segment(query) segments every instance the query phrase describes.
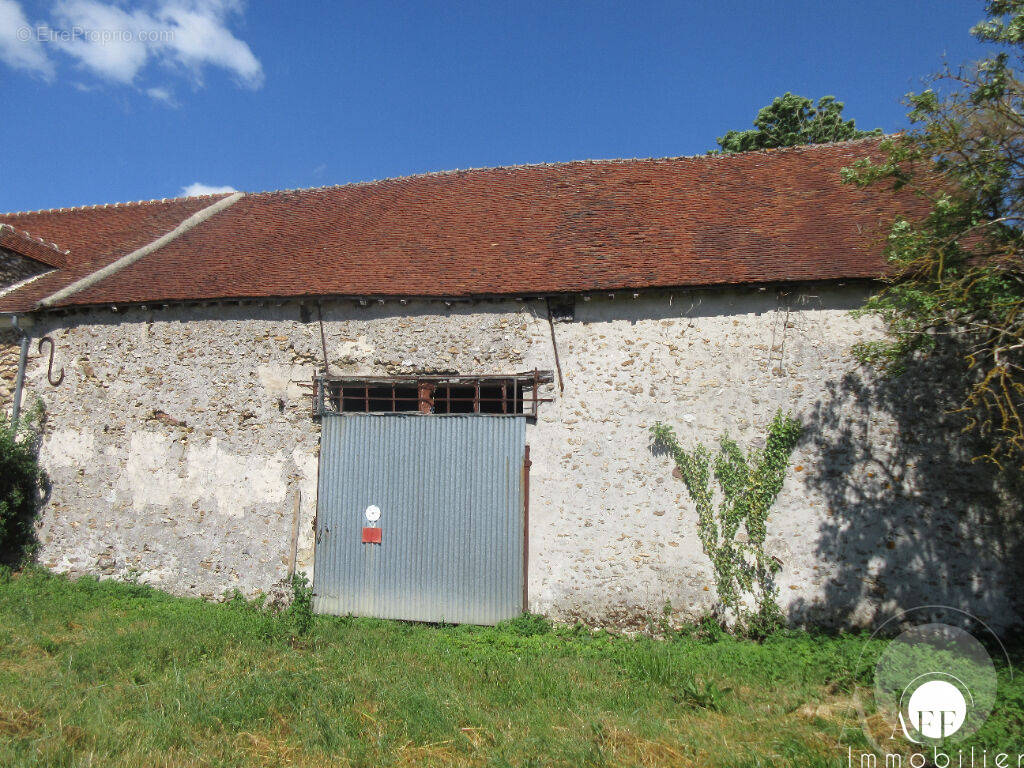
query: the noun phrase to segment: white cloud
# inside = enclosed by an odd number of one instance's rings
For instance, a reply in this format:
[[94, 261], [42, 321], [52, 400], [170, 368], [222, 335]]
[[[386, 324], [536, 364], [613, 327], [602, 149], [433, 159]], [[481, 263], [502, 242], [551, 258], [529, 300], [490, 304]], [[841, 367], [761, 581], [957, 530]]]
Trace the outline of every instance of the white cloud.
[[54, 66], [47, 56], [33, 26], [29, 24], [28, 20], [18, 3], [14, 0], [0, 0], [0, 60], [12, 67], [26, 70], [40, 75], [49, 80], [54, 76]]
[[166, 88], [160, 87], [153, 87], [146, 90], [146, 94], [153, 99], [164, 103], [172, 107], [179, 106], [174, 96], [173, 92]]
[[215, 186], [196, 182], [183, 187], [178, 195], [188, 197], [237, 192], [233, 186]]
[[[92, 0], [61, 0], [55, 4], [51, 18], [27, 35], [21, 31], [30, 29], [17, 0], [0, 0], [0, 59], [13, 66], [34, 71], [49, 77], [54, 74], [54, 65], [43, 46], [72, 58], [81, 70], [109, 83], [137, 86], [152, 64], [162, 65], [162, 69], [187, 73], [194, 82], [201, 85], [203, 71], [210, 66], [230, 72], [242, 86], [259, 89], [265, 79], [262, 66], [248, 45], [233, 34], [228, 25], [242, 10], [241, 3], [224, 0], [143, 0], [133, 3]], [[161, 83], [139, 88], [154, 98], [166, 101], [172, 90]]]
[[171, 2], [165, 4], [158, 13], [159, 18], [174, 33], [165, 45], [169, 55], [193, 71], [197, 78], [203, 66], [208, 65], [221, 67], [235, 74], [244, 85], [253, 88], [261, 87], [264, 79], [262, 67], [247, 44], [235, 37], [224, 25], [225, 10], [221, 4], [214, 2], [201, 2], [190, 8]]
[[[146, 42], [141, 39], [142, 33], [152, 27], [152, 19], [140, 10], [130, 13], [113, 6], [91, 0], [71, 0], [59, 3], [55, 9], [55, 19], [59, 29], [69, 33], [70, 39], [59, 38], [55, 41], [59, 49], [78, 60], [81, 65], [102, 78], [130, 85], [147, 62], [150, 52]], [[76, 30], [82, 30], [82, 35], [75, 35]]]

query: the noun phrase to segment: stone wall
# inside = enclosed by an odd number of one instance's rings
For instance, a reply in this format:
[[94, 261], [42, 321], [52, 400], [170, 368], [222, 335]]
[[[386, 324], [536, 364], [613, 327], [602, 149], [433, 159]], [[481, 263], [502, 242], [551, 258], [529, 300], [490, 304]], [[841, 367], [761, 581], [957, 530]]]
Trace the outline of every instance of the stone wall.
[[[758, 445], [776, 408], [792, 410], [807, 429], [769, 523], [769, 551], [781, 559], [781, 602], [796, 623], [867, 624], [911, 604], [943, 602], [1004, 626], [1018, 618], [1009, 587], [1019, 576], [1019, 554], [1008, 550], [1007, 527], [1020, 524], [998, 516], [999, 504], [977, 490], [986, 481], [950, 450], [937, 451], [915, 405], [928, 395], [859, 378], [848, 347], [876, 330], [848, 312], [863, 300], [862, 290], [834, 288], [783, 294], [756, 291], [605, 297], [577, 301], [575, 319], [554, 325], [566, 385], [527, 431], [532, 456], [529, 590], [532, 608], [559, 618], [630, 624], [670, 606], [682, 616], [698, 616], [715, 602], [709, 566], [697, 540], [693, 508], [668, 459], [650, 451], [648, 429], [658, 419], [674, 424], [685, 443], [713, 443], [726, 431], [746, 446]], [[41, 396], [49, 414], [42, 456], [55, 485], [40, 524], [41, 561], [58, 572], [132, 574], [171, 592], [215, 597], [236, 588], [247, 594], [270, 590], [286, 576], [294, 511], [300, 515], [299, 568], [312, 571], [318, 435], [305, 388], [322, 358], [316, 307], [291, 302], [91, 313], [42, 319], [33, 334], [54, 336], [67, 377], [58, 389], [45, 384], [45, 359], [30, 360], [25, 406]], [[332, 372], [358, 374], [429, 372], [496, 374], [556, 366], [543, 302], [323, 304], [324, 326]]]
[[12, 397], [16, 378], [19, 354], [19, 346], [17, 336], [13, 330], [0, 329], [0, 412], [9, 413], [12, 403]]
[[[277, 306], [230, 306], [91, 314], [41, 320], [33, 333], [53, 336], [57, 346], [56, 368], [63, 366], [67, 377], [58, 389], [46, 385], [44, 360], [32, 354], [24, 405], [41, 396], [49, 415], [41, 457], [55, 485], [41, 522], [42, 562], [60, 572], [138, 573], [144, 580], [176, 593], [214, 597], [236, 588], [247, 594], [269, 589], [286, 576], [295, 508], [300, 514], [299, 567], [311, 572], [313, 561], [311, 525], [315, 509], [319, 426], [310, 416], [309, 384], [323, 354], [315, 311], [290, 303]], [[401, 305], [397, 303], [361, 309], [349, 303], [324, 305], [323, 312], [332, 373], [386, 373], [421, 370], [479, 372], [520, 370], [527, 366], [528, 325], [540, 327], [534, 313], [489, 306]]]
[[951, 425], [937, 426], [943, 417], [927, 382], [879, 382], [861, 373], [850, 353], [851, 346], [880, 332], [872, 321], [851, 316], [867, 294], [860, 287], [796, 292], [728, 292], [577, 302], [576, 321], [555, 326], [566, 381], [565, 392], [532, 436], [537, 505], [532, 512], [531, 546], [537, 548], [530, 581], [536, 609], [568, 617], [651, 615], [667, 603], [694, 615], [715, 601], [710, 566], [697, 537], [695, 510], [682, 483], [672, 477], [672, 460], [650, 450], [648, 429], [658, 420], [672, 425], [688, 448], [699, 441], [713, 448], [726, 432], [746, 448], [763, 446], [766, 428], [778, 408], [795, 414], [806, 430], [769, 521], [767, 551], [781, 559], [780, 602], [795, 623], [868, 625], [909, 606], [941, 602], [999, 624], [1017, 622], [1020, 609], [1010, 598], [1022, 559], [1011, 543], [1024, 533], [1014, 506], [995, 492], [992, 476], [956, 452]]
[[47, 265], [0, 248], [0, 291], [29, 278], [53, 269]]
[[[12, 397], [17, 370], [19, 351], [18, 339], [6, 318], [0, 318], [0, 412], [9, 413], [12, 402]], [[26, 279], [50, 270], [49, 266], [0, 248], [0, 295], [6, 289]]]

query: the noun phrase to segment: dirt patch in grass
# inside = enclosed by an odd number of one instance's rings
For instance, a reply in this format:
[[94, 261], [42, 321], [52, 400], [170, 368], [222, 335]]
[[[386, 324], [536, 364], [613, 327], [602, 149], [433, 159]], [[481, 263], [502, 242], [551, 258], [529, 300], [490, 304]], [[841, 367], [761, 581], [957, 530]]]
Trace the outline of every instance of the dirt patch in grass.
[[37, 712], [0, 702], [0, 733], [10, 738], [27, 738], [43, 725], [43, 720]]

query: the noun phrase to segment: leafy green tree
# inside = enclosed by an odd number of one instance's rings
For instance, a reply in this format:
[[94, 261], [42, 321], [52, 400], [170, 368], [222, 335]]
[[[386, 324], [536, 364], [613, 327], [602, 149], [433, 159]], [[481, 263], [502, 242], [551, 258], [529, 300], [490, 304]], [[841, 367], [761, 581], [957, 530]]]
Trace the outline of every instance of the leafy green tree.
[[844, 104], [831, 96], [822, 97], [815, 106], [811, 99], [787, 92], [759, 111], [754, 121], [755, 129], [740, 131], [732, 130], [716, 140], [722, 152], [730, 153], [789, 146], [835, 142], [881, 134], [881, 129], [865, 131], [856, 129], [854, 120], [843, 120], [842, 115]]
[[978, 456], [1024, 468], [1024, 164], [1024, 85], [1010, 64], [1024, 61], [1024, 2], [1020, 0], [992, 0], [986, 3], [987, 18], [971, 30], [979, 40], [997, 45], [991, 56], [969, 67], [947, 68], [932, 76], [929, 89], [907, 96], [911, 129], [881, 143], [887, 155], [883, 161], [863, 160], [844, 170], [845, 179], [860, 186], [885, 183], [913, 190], [929, 202], [927, 216], [897, 220], [888, 235], [887, 254], [893, 267], [883, 290], [870, 300], [866, 310], [882, 317], [890, 332], [888, 340], [859, 345], [857, 352], [864, 361], [897, 373], [912, 360], [942, 363], [944, 377], [954, 377], [959, 387], [955, 402], [938, 405], [963, 412], [965, 429], [980, 437]]

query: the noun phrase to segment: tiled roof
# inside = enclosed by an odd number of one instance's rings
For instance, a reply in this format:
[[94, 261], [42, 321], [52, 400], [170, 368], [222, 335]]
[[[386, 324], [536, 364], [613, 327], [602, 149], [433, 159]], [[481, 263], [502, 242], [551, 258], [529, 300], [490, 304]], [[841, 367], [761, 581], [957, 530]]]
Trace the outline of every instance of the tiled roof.
[[[884, 228], [897, 213], [921, 209], [918, 200], [880, 187], [861, 189], [841, 183], [839, 169], [878, 150], [876, 139], [733, 155], [639, 160], [588, 161], [450, 172], [323, 188], [251, 194], [138, 261], [59, 302], [58, 306], [228, 298], [285, 297], [312, 295], [466, 297], [754, 283], [872, 278], [885, 271], [880, 247]], [[173, 229], [184, 218], [215, 201], [210, 197], [0, 216], [0, 220], [36, 232], [71, 249], [66, 280], [43, 278], [0, 300], [0, 311], [26, 311], [59, 288]]]
[[18, 290], [10, 292], [0, 300], [0, 312], [21, 312], [31, 310], [37, 302], [79, 279], [88, 275], [173, 229], [185, 218], [210, 204], [223, 195], [207, 197], [186, 198], [15, 213], [0, 215], [0, 224], [6, 224], [44, 236], [67, 249], [65, 267], [40, 277]]
[[44, 241], [5, 223], [0, 223], [0, 248], [42, 263], [50, 267], [59, 268], [66, 265], [67, 252], [60, 249], [56, 244]]

